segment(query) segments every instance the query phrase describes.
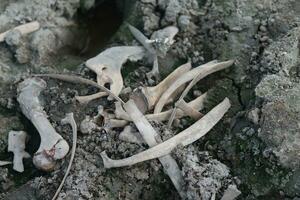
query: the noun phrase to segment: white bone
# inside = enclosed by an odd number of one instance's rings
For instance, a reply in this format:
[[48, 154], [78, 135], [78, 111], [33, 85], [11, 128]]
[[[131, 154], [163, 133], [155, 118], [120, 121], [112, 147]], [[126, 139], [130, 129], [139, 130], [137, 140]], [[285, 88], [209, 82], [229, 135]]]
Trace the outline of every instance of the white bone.
[[[144, 115], [140, 112], [138, 108], [132, 100], [129, 100], [124, 106], [124, 107], [126, 111], [132, 119], [134, 123], [138, 129], [142, 137], [147, 144], [151, 147], [155, 146], [161, 142], [162, 141], [160, 137], [156, 132], [155, 130], [147, 120]], [[180, 194], [183, 199], [185, 195], [183, 191], [183, 178], [181, 174], [181, 171], [178, 166], [176, 162], [171, 156], [172, 155], [165, 155], [165, 156], [158, 158], [161, 163], [163, 166], [166, 172], [172, 181], [179, 194]]]
[[73, 143], [72, 146], [71, 155], [69, 163], [65, 174], [62, 180], [60, 185], [57, 190], [52, 200], [55, 200], [58, 196], [62, 188], [67, 177], [70, 172], [71, 168], [75, 155], [77, 140], [77, 127], [76, 123], [74, 119], [73, 113], [68, 113], [65, 118], [61, 120], [61, 122], [63, 125], [68, 124], [70, 124], [72, 128]]
[[20, 31], [21, 35], [25, 35], [33, 32], [38, 30], [40, 27], [40, 26], [39, 22], [35, 21], [33, 22], [28, 23], [21, 25], [20, 25], [16, 27], [4, 32], [0, 34], [0, 42], [3, 42], [4, 41], [6, 36], [10, 31], [15, 30], [16, 30]]
[[46, 88], [46, 82], [39, 78], [29, 78], [26, 79], [18, 85], [18, 92], [19, 94], [17, 99], [20, 105], [21, 109], [23, 113], [33, 124], [36, 128], [40, 135], [41, 139], [40, 147], [35, 154], [33, 158], [33, 162], [35, 166], [39, 169], [46, 171], [50, 171], [54, 169], [55, 163], [56, 160], [61, 159], [65, 157], [69, 150], [69, 146], [67, 142], [57, 133], [48, 120], [48, 117], [43, 108], [39, 100], [40, 92]]
[[203, 117], [191, 126], [173, 137], [164, 142], [157, 145], [147, 150], [137, 154], [130, 157], [119, 160], [113, 160], [108, 157], [104, 150], [101, 154], [105, 168], [112, 168], [119, 167], [128, 166], [148, 160], [164, 156], [168, 154], [179, 145], [186, 146], [192, 143], [202, 137], [212, 129], [221, 119], [231, 106], [228, 98], [225, 98], [220, 104], [215, 107]]
[[13, 152], [14, 156], [13, 163], [13, 168], [15, 171], [22, 172], [24, 171], [23, 158], [29, 158], [30, 156], [25, 150], [25, 146], [27, 135], [27, 133], [23, 131], [11, 131], [9, 132], [8, 141], [8, 150], [9, 152]]
[[145, 52], [144, 48], [136, 46], [120, 46], [118, 47], [112, 47], [102, 52], [97, 56], [86, 61], [86, 66], [97, 74], [97, 83], [102, 86], [105, 86], [106, 83], [109, 83], [111, 92], [117, 96], [118, 96], [122, 89], [123, 85], [123, 79], [121, 73], [121, 66], [129, 60], [132, 61], [136, 61], [140, 60], [145, 56]]
[[197, 76], [198, 76], [198, 80], [199, 80], [214, 72], [219, 71], [228, 67], [232, 65], [235, 62], [232, 60], [224, 62], [217, 63], [213, 62], [211, 62], [207, 63], [191, 70], [192, 71], [187, 72], [177, 79], [162, 95], [155, 106], [154, 113], [160, 113], [171, 95], [180, 87], [184, 84], [192, 80]]
[[119, 135], [119, 139], [126, 142], [137, 144], [141, 144], [143, 143], [143, 139], [138, 132], [135, 132], [133, 131], [131, 126], [129, 125], [127, 126], [125, 126], [125, 128], [123, 130]]
[[13, 163], [10, 161], [0, 161], [0, 166], [3, 166], [8, 165]]
[[107, 96], [109, 95], [105, 92], [99, 92], [91, 95], [81, 96], [75, 96], [75, 98], [78, 102], [82, 104], [86, 104], [91, 101], [95, 99]]
[[[145, 115], [146, 119], [153, 121], [165, 121], [169, 120], [170, 117], [172, 112], [172, 109], [170, 110], [155, 114], [149, 114]], [[205, 93], [203, 94], [187, 104], [189, 107], [195, 110], [199, 111], [203, 109], [204, 100], [206, 99], [207, 95], [207, 93]], [[123, 109], [120, 102], [116, 102], [115, 105], [116, 108], [115, 111], [116, 118], [125, 120], [130, 121], [132, 121], [130, 117], [128, 115]], [[176, 113], [175, 119], [179, 119], [187, 115], [188, 114], [179, 109]]]

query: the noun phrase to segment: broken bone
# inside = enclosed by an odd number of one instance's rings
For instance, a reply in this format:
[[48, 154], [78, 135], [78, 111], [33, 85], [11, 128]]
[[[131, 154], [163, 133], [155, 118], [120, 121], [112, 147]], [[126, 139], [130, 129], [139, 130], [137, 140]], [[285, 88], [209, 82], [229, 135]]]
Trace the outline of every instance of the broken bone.
[[225, 98], [224, 100], [191, 126], [173, 137], [149, 149], [137, 154], [130, 157], [119, 160], [113, 160], [108, 157], [104, 150], [101, 154], [105, 168], [111, 168], [127, 166], [133, 165], [141, 162], [157, 158], [164, 156], [168, 154], [179, 145], [186, 146], [194, 142], [205, 135], [207, 133], [218, 123], [229, 109], [231, 105], [229, 99]]
[[[134, 123], [138, 129], [144, 141], [151, 147], [155, 146], [161, 142], [162, 141], [160, 137], [156, 132], [155, 130], [138, 108], [132, 100], [129, 100], [124, 106], [124, 107], [126, 111], [132, 119]], [[183, 191], [183, 178], [180, 170], [177, 163], [176, 162], [171, 156], [172, 155], [166, 155], [158, 158], [161, 163], [163, 166], [166, 172], [172, 181], [175, 187], [182, 198], [183, 200], [185, 196], [185, 195]]]
[[133, 129], [129, 124], [127, 127], [126, 125], [122, 132], [120, 132], [119, 137], [120, 140], [131, 143], [137, 144], [141, 144], [143, 143], [143, 139], [139, 133], [135, 131], [133, 131]]
[[[104, 86], [108, 83], [110, 87], [111, 92], [117, 96], [118, 96], [121, 91], [123, 87], [123, 79], [121, 73], [121, 69], [124, 63], [128, 61], [136, 61], [140, 60], [145, 57], [145, 52], [144, 48], [137, 46], [119, 46], [117, 47], [112, 47], [102, 52], [97, 56], [86, 61], [85, 64], [86, 66], [97, 74], [97, 83], [102, 86]], [[113, 97], [109, 97], [110, 100]]]
[[67, 142], [55, 130], [52, 126], [48, 119], [48, 117], [43, 108], [39, 99], [40, 94], [46, 87], [46, 82], [39, 78], [35, 77], [26, 79], [18, 85], [18, 97], [17, 99], [20, 105], [21, 109], [23, 113], [33, 124], [36, 128], [39, 133], [41, 138], [41, 142], [39, 147], [33, 158], [33, 163], [37, 168], [45, 171], [49, 171], [53, 170], [56, 162], [56, 160], [63, 159], [69, 151], [69, 146]]
[[3, 42], [4, 41], [6, 36], [10, 31], [15, 30], [19, 31], [22, 34], [20, 35], [25, 35], [33, 32], [38, 30], [40, 27], [40, 26], [39, 22], [35, 21], [33, 22], [32, 22], [20, 25], [16, 27], [4, 32], [0, 34], [0, 42]]
[[160, 113], [170, 97], [176, 90], [184, 84], [192, 80], [197, 76], [198, 81], [210, 74], [224, 69], [227, 68], [233, 64], [234, 62], [233, 60], [229, 60], [229, 61], [217, 63], [214, 61], [205, 64], [193, 69], [188, 72], [187, 72], [177, 79], [162, 95], [155, 106], [154, 113]]
[[13, 168], [15, 171], [22, 172], [24, 171], [23, 158], [29, 158], [30, 156], [25, 150], [25, 146], [27, 135], [27, 133], [23, 131], [11, 131], [9, 132], [8, 141], [8, 150], [9, 152], [13, 152], [14, 156], [13, 163]]

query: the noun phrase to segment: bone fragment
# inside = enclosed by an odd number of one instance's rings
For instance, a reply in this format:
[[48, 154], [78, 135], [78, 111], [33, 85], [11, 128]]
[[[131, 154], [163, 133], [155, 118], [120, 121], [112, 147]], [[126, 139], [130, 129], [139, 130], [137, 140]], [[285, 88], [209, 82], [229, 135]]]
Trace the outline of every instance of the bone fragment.
[[190, 127], [164, 142], [157, 145], [145, 151], [124, 159], [118, 160], [113, 160], [108, 157], [105, 151], [101, 152], [101, 156], [103, 160], [105, 168], [111, 168], [127, 166], [133, 165], [137, 163], [156, 158], [164, 156], [170, 153], [175, 148], [179, 145], [186, 146], [192, 143], [197, 140], [203, 136], [213, 128], [221, 119], [230, 107], [230, 103], [228, 98], [225, 98], [220, 104], [215, 107], [203, 117], [191, 126]]
[[73, 142], [72, 147], [70, 160], [65, 174], [61, 182], [61, 183], [52, 199], [53, 200], [55, 200], [58, 196], [62, 188], [67, 177], [70, 172], [71, 168], [74, 158], [76, 149], [77, 139], [77, 127], [76, 123], [74, 119], [73, 113], [68, 113], [65, 118], [61, 120], [61, 122], [63, 125], [68, 124], [70, 124], [72, 128], [73, 133], [72, 134], [73, 138]]
[[75, 96], [75, 98], [78, 102], [82, 104], [86, 104], [91, 101], [95, 99], [107, 96], [109, 95], [105, 92], [99, 92], [91, 95], [81, 96]]
[[17, 30], [20, 31], [21, 35], [25, 35], [33, 32], [38, 30], [40, 27], [40, 26], [39, 22], [35, 21], [21, 25], [18, 26], [2, 33], [0, 35], [0, 42], [3, 42], [4, 41], [6, 36], [9, 32], [13, 30]]
[[119, 134], [119, 139], [126, 142], [137, 144], [141, 144], [143, 143], [143, 139], [139, 133], [133, 131], [131, 126], [129, 125], [125, 127], [123, 131]]
[[192, 71], [187, 72], [177, 79], [162, 95], [155, 106], [154, 113], [160, 113], [171, 95], [181, 86], [186, 83], [192, 80], [198, 75], [197, 79], [198, 81], [210, 74], [223, 69], [227, 68], [233, 64], [235, 62], [232, 60], [229, 61], [217, 63], [213, 61], [200, 66], [191, 70]]
[[13, 163], [9, 161], [0, 161], [0, 166], [5, 166]]
[[225, 190], [224, 194], [221, 199], [222, 200], [233, 200], [237, 198], [241, 193], [237, 188], [236, 185], [231, 184], [231, 186], [230, 184], [226, 190]]
[[23, 158], [29, 158], [30, 156], [25, 150], [25, 146], [27, 135], [27, 133], [23, 131], [11, 131], [9, 132], [8, 141], [8, 150], [9, 152], [13, 152], [14, 156], [13, 163], [13, 168], [15, 171], [22, 172], [24, 171]]
[[[150, 147], [154, 147], [162, 141], [160, 137], [156, 132], [155, 130], [140, 111], [132, 100], [129, 100], [124, 106], [124, 107], [126, 111], [132, 119], [134, 123], [138, 129], [141, 135], [144, 140]], [[165, 170], [168, 175], [172, 181], [179, 194], [184, 198], [184, 193], [182, 188], [183, 184], [183, 178], [181, 174], [181, 171], [178, 166], [176, 162], [171, 156], [172, 155], [166, 155], [164, 156], [159, 158], [159, 159]]]
[[145, 57], [145, 53], [144, 48], [136, 46], [120, 46], [116, 47], [112, 47], [102, 52], [97, 56], [86, 61], [86, 66], [97, 74], [97, 83], [102, 86], [109, 82], [111, 92], [117, 96], [119, 95], [123, 87], [123, 79], [121, 73], [121, 69], [124, 63], [125, 63], [129, 60], [132, 61], [136, 61], [140, 60]]
[[63, 159], [69, 151], [69, 146], [67, 142], [57, 133], [48, 120], [48, 116], [43, 109], [39, 99], [40, 92], [46, 88], [46, 82], [39, 78], [29, 78], [26, 79], [18, 85], [18, 97], [17, 99], [20, 105], [21, 109], [23, 113], [33, 124], [36, 128], [40, 135], [41, 139], [40, 147], [34, 155], [33, 160], [34, 165], [39, 169], [46, 171], [50, 171], [53, 170], [56, 162], [56, 160]]

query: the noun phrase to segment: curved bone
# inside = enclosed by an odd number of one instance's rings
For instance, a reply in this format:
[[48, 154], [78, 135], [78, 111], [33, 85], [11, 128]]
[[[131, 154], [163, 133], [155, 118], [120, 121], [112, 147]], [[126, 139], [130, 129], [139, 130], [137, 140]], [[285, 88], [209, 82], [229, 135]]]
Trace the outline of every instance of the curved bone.
[[62, 188], [67, 177], [70, 172], [71, 168], [75, 155], [77, 140], [77, 127], [76, 123], [74, 119], [73, 113], [68, 113], [65, 118], [61, 120], [61, 122], [63, 125], [68, 124], [70, 124], [72, 128], [73, 144], [72, 143], [71, 157], [65, 174], [61, 182], [61, 183], [52, 199], [53, 200], [55, 200], [58, 196]]
[[40, 135], [41, 139], [40, 147], [34, 155], [33, 160], [34, 165], [38, 168], [45, 171], [50, 171], [54, 168], [56, 160], [61, 159], [65, 157], [69, 150], [69, 146], [67, 142], [55, 130], [47, 119], [48, 117], [43, 108], [39, 100], [40, 92], [46, 88], [46, 82], [39, 78], [29, 78], [21, 82], [18, 86], [18, 92], [19, 94], [17, 99], [20, 105], [22, 111], [25, 116], [31, 121], [38, 131]]
[[[139, 88], [143, 95], [142, 102], [145, 102], [146, 105], [147, 103], [148, 110], [151, 110], [157, 102], [163, 93], [183, 74], [187, 72], [191, 69], [191, 63], [187, 63], [180, 66], [176, 69], [170, 74], [162, 81], [157, 85], [152, 87], [145, 87]], [[137, 104], [139, 103], [137, 102], [136, 102]], [[146, 102], [145, 101], [146, 98]]]
[[13, 168], [15, 171], [22, 172], [24, 171], [23, 158], [29, 158], [30, 156], [25, 150], [25, 146], [27, 135], [27, 133], [23, 131], [11, 131], [9, 132], [8, 141], [8, 150], [9, 152], [13, 152], [14, 156], [13, 163]]
[[81, 96], [75, 96], [75, 98], [79, 103], [84, 104], [85, 104], [95, 99], [107, 96], [109, 95], [105, 92], [99, 92], [91, 95]]
[[101, 154], [105, 168], [111, 168], [127, 166], [133, 165], [137, 163], [152, 159], [157, 158], [164, 156], [168, 154], [179, 145], [185, 146], [190, 144], [197, 140], [203, 136], [213, 128], [221, 119], [231, 106], [228, 98], [225, 98], [220, 104], [215, 107], [203, 117], [191, 126], [190, 127], [164, 142], [157, 145], [149, 149], [137, 154], [127, 158], [119, 160], [113, 160], [108, 157], [104, 150]]
[[184, 74], [175, 81], [162, 95], [155, 106], [154, 113], [160, 113], [162, 110], [168, 99], [179, 87], [195, 78], [197, 75], [198, 77], [198, 81], [203, 78], [212, 73], [219, 71], [228, 67], [232, 65], [235, 62], [232, 60], [224, 62], [217, 63], [213, 62], [211, 62], [205, 64], [193, 69], [190, 71]]
[[[124, 107], [126, 111], [132, 119], [134, 123], [138, 129], [142, 137], [147, 144], [151, 147], [155, 146], [161, 142], [162, 141], [160, 137], [152, 126], [147, 120], [144, 115], [140, 112], [138, 108], [132, 100], [129, 100], [124, 106]], [[184, 194], [182, 186], [183, 186], [183, 178], [181, 174], [181, 172], [176, 162], [171, 156], [172, 155], [165, 155], [167, 156], [160, 157], [159, 160], [163, 166], [166, 172], [172, 181], [175, 187], [181, 196], [184, 197]]]
[[[172, 111], [172, 109], [170, 109], [170, 110], [155, 114], [149, 114], [145, 115], [146, 119], [150, 120], [161, 121], [166, 121], [170, 118]], [[203, 109], [203, 105], [204, 101], [207, 96], [207, 93], [205, 93], [203, 94], [187, 104], [189, 107], [195, 110], [199, 111]], [[132, 121], [128, 114], [126, 112], [122, 107], [120, 103], [116, 101], [115, 105], [116, 107], [115, 112], [116, 118], [125, 120], [130, 121]], [[176, 114], [175, 119], [178, 119], [183, 117], [187, 115], [188, 114], [181, 110], [178, 110]]]
[[9, 32], [13, 30], [17, 30], [20, 31], [21, 35], [25, 35], [33, 32], [38, 30], [40, 27], [40, 26], [39, 22], [35, 21], [33, 22], [32, 22], [20, 25], [16, 27], [4, 32], [0, 34], [0, 42], [3, 42], [4, 41], [6, 36]]
[[86, 66], [97, 74], [97, 81], [99, 85], [103, 86], [107, 83], [109, 83], [111, 92], [117, 96], [118, 96], [122, 89], [123, 85], [123, 79], [121, 73], [121, 68], [123, 64], [129, 60], [132, 61], [137, 61], [142, 59], [145, 55], [145, 51], [143, 47], [135, 46], [120, 46], [118, 47], [112, 47], [102, 52], [97, 56], [86, 61]]

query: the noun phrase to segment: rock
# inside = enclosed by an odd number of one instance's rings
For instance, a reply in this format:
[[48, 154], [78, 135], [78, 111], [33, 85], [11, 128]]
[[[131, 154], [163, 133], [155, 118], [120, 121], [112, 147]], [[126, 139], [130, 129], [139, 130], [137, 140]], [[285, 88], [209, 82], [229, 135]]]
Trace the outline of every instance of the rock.
[[236, 185], [229, 185], [227, 189], [225, 190], [224, 194], [221, 199], [222, 200], [233, 200], [237, 198], [241, 193], [237, 188]]

